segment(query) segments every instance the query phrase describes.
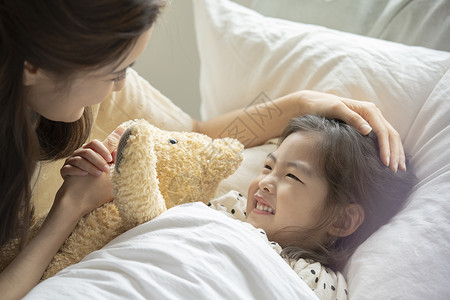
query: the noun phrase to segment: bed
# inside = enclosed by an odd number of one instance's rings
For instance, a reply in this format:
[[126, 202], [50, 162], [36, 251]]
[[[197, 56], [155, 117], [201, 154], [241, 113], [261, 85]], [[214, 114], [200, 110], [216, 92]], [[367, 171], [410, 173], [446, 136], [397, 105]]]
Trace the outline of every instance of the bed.
[[[282, 95], [302, 89], [311, 89], [374, 102], [400, 134], [410, 163], [409, 167], [420, 180], [400, 213], [363, 243], [352, 256], [344, 270], [350, 299], [445, 299], [450, 297], [447, 281], [450, 277], [448, 257], [450, 246], [450, 49], [448, 35], [450, 8], [447, 1], [417, 1], [413, 4], [402, 1], [373, 1], [386, 9], [378, 11], [377, 19], [359, 19], [332, 23], [325, 16], [320, 25], [301, 23], [295, 14], [284, 16], [272, 7], [271, 1], [254, 1], [254, 10], [226, 0], [194, 0], [194, 13], [200, 61], [201, 112], [204, 119], [254, 103], [263, 103]], [[103, 248], [37, 286], [24, 299], [84, 298], [113, 299], [316, 299], [314, 295], [302, 280], [270, 249], [249, 232], [248, 228], [199, 203], [174, 208], [152, 221], [128, 231]], [[120, 123], [131, 118], [144, 117], [164, 129], [191, 130], [191, 118], [132, 70], [125, 88], [94, 109], [96, 117], [92, 138], [102, 138]], [[244, 150], [244, 163], [234, 175], [222, 182], [217, 192], [218, 196], [234, 188], [246, 196], [248, 182], [259, 172], [263, 159], [276, 146], [268, 144]], [[42, 166], [42, 179], [37, 183], [36, 197], [51, 198], [52, 168], [60, 168], [58, 164]], [[406, 35], [399, 19], [410, 20], [412, 13], [407, 10], [420, 3], [421, 26], [411, 26], [412, 35]], [[345, 1], [311, 1], [321, 9], [329, 2], [335, 5], [327, 14], [338, 13], [338, 7], [350, 14], [363, 12]], [[442, 22], [442, 26], [433, 27], [433, 21]], [[270, 115], [267, 111], [264, 117], [270, 122]], [[299, 18], [306, 18], [310, 14], [305, 12]]]

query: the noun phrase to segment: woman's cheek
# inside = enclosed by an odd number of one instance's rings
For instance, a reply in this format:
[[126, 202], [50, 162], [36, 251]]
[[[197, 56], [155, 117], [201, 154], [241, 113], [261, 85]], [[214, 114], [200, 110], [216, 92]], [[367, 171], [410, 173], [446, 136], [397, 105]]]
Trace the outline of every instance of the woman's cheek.
[[[110, 82], [105, 82], [104, 84], [97, 86], [95, 94], [90, 95], [92, 96], [91, 101], [89, 101], [88, 105], [94, 105], [102, 102], [113, 92], [114, 84], [111, 80]], [[91, 91], [94, 90], [93, 88]]]

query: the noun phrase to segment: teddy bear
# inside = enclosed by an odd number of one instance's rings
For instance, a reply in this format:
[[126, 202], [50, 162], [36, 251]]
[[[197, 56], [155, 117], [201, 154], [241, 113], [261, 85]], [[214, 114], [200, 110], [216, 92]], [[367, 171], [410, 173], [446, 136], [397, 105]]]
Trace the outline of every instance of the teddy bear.
[[[233, 173], [239, 166], [243, 158], [243, 145], [235, 139], [227, 138], [212, 139], [205, 135], [191, 132], [164, 131], [143, 120], [133, 120], [122, 124], [127, 128], [119, 141], [115, 164], [111, 166], [111, 178], [114, 200], [92, 211], [81, 219], [48, 266], [41, 280], [51, 277], [63, 268], [78, 262], [91, 252], [97, 250], [122, 233], [138, 225], [153, 219], [171, 207], [184, 203], [200, 201], [206, 203], [213, 198], [219, 183]], [[12, 241], [1, 248], [0, 271], [10, 262], [17, 253], [17, 241]], [[34, 235], [46, 217], [41, 217], [35, 222], [30, 231], [30, 235]]]

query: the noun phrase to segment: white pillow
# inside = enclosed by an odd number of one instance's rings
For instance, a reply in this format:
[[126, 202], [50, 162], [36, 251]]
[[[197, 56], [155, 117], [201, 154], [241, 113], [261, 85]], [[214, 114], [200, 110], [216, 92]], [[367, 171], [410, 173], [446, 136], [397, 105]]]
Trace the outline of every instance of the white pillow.
[[[450, 99], [450, 53], [405, 45], [341, 32], [318, 26], [302, 24], [263, 16], [256, 12], [226, 0], [194, 0], [194, 7], [198, 45], [201, 64], [200, 84], [202, 100], [202, 118], [208, 119], [228, 111], [248, 105], [255, 101], [261, 101], [261, 93], [265, 102], [296, 90], [310, 89], [333, 93], [346, 97], [373, 101], [400, 134], [404, 142], [406, 152], [411, 156], [409, 168], [419, 177], [420, 182], [411, 196], [406, 207], [388, 224], [380, 229], [359, 248], [350, 261], [345, 271], [348, 280], [350, 297], [355, 299], [430, 298], [442, 299], [450, 295], [446, 286], [450, 273], [450, 267], [447, 256], [450, 245], [450, 160]], [[239, 175], [239, 171], [228, 182]]]
[[369, 1], [351, 0], [317, 1], [305, 0], [253, 0], [250, 7], [266, 16], [280, 18], [298, 22], [320, 25], [339, 30], [411, 45], [422, 46], [434, 49], [450, 51], [450, 22], [447, 21], [450, 14], [450, 1], [446, 0], [419, 1], [403, 0], [373, 0]]

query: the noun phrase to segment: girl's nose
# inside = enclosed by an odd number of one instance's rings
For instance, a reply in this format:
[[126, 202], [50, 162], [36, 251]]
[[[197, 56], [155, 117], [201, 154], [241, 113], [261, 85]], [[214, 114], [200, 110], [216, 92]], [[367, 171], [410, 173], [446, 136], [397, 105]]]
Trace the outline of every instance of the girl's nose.
[[269, 175], [267, 176], [265, 176], [259, 183], [259, 188], [264, 191], [266, 192], [271, 193], [275, 192], [275, 184], [273, 176]]

